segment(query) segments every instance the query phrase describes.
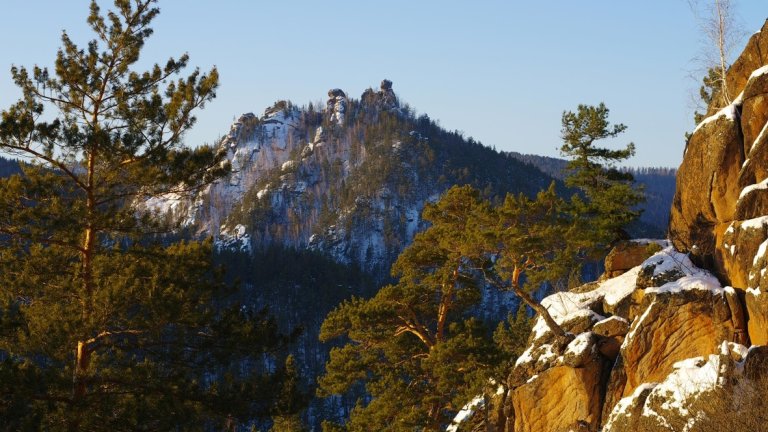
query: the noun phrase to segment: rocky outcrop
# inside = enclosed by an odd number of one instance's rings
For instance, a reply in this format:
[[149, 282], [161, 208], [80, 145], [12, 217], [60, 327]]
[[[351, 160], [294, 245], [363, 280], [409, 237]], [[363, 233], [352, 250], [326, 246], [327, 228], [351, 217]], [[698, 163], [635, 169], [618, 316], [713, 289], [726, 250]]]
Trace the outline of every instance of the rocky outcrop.
[[647, 382], [659, 382], [672, 372], [674, 363], [684, 359], [708, 355], [716, 351], [721, 342], [732, 340], [735, 327], [725, 294], [711, 275], [685, 276], [678, 281], [669, 283], [658, 289], [650, 288], [643, 294], [641, 309], [645, 311], [634, 323], [621, 348], [622, 366], [625, 371], [626, 382], [621, 397], [631, 395], [640, 384]]
[[340, 89], [337, 88], [329, 90], [328, 94], [327, 109], [331, 122], [341, 125], [344, 123], [345, 114], [347, 110], [347, 95]]
[[768, 214], [768, 193], [761, 183], [768, 175], [768, 134], [763, 133], [768, 121], [768, 56], [768, 24], [761, 31], [752, 36], [746, 48], [728, 72], [726, 86], [734, 102], [723, 108], [710, 106], [709, 116], [699, 124], [689, 140], [677, 178], [677, 188], [671, 215], [670, 236], [676, 248], [683, 252], [690, 252], [698, 264], [713, 268], [722, 281], [740, 289], [747, 289], [752, 257], [762, 241], [756, 241], [754, 236], [743, 236], [733, 229], [747, 221]]
[[[765, 243], [768, 238], [768, 132], [768, 41], [768, 22], [762, 30], [751, 37], [744, 51], [728, 71], [726, 83], [728, 93], [735, 100], [724, 108], [711, 106], [706, 119], [696, 128], [687, 145], [683, 161], [678, 172], [676, 193], [670, 219], [670, 238], [677, 249], [690, 254], [697, 264], [711, 269], [722, 282], [737, 289], [745, 302], [749, 321], [748, 334], [754, 344], [768, 344], [768, 300], [761, 296], [761, 288], [768, 280], [764, 280], [764, 264]], [[746, 327], [735, 330], [744, 334], [743, 341], [747, 342]]]
[[390, 111], [399, 109], [399, 102], [392, 88], [392, 81], [385, 79], [381, 82], [379, 91], [375, 91], [369, 87], [361, 96], [361, 101], [363, 108], [367, 110]]
[[[745, 326], [743, 309], [734, 289], [722, 287], [714, 275], [695, 266], [686, 255], [667, 247], [619, 276], [546, 297], [542, 302], [553, 317], [571, 336], [562, 341], [555, 338], [542, 319], [537, 319], [529, 340], [529, 347], [517, 360], [508, 380], [504, 426], [507, 432], [534, 431], [620, 431], [641, 430], [661, 418], [671, 423], [683, 417], [679, 410], [671, 409], [665, 402], [671, 398], [685, 404], [702, 394], [699, 390], [713, 388], [717, 380], [741, 370], [746, 348], [732, 341], [738, 338], [737, 329]], [[700, 387], [681, 390], [673, 385], [689, 375], [701, 378]], [[651, 420], [642, 416], [649, 412], [655, 413]], [[668, 397], [669, 389], [679, 392]]]

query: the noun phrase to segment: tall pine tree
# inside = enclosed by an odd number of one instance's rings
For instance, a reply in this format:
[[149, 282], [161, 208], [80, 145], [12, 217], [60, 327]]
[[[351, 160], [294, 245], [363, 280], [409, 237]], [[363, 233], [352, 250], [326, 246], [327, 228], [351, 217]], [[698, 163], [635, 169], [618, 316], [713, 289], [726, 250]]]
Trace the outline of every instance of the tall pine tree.
[[635, 187], [632, 174], [618, 169], [617, 164], [633, 156], [635, 152], [634, 143], [629, 143], [623, 148], [615, 150], [597, 146], [597, 141], [614, 138], [626, 131], [626, 126], [622, 124], [613, 125], [608, 121], [609, 109], [601, 102], [598, 106], [579, 105], [576, 112], [564, 112], [562, 118], [562, 154], [570, 159], [567, 166], [569, 173], [566, 179], [566, 184], [579, 190], [582, 194], [573, 198], [573, 214], [580, 221], [577, 232], [572, 236], [570, 246], [578, 248], [586, 252], [593, 258], [600, 257], [616, 240], [628, 237], [625, 228], [639, 217], [640, 213], [635, 207], [644, 201], [643, 193]]
[[12, 77], [23, 94], [19, 101], [1, 114], [0, 151], [24, 158], [23, 173], [0, 181], [0, 423], [9, 430], [182, 430], [221, 427], [267, 414], [272, 406], [268, 396], [282, 387], [273, 376], [256, 373], [252, 360], [279, 348], [286, 341], [277, 334], [275, 323], [263, 313], [246, 310], [225, 300], [230, 291], [211, 264], [211, 242], [185, 243], [168, 247], [154, 234], [170, 229], [137, 208], [150, 196], [191, 191], [227, 170], [220, 155], [207, 148], [191, 150], [182, 145], [183, 134], [195, 123], [194, 112], [214, 98], [218, 82], [217, 69], [176, 78], [188, 63], [186, 54], [144, 71], [134, 69], [145, 41], [153, 33], [150, 24], [159, 12], [154, 0], [117, 0], [106, 16], [93, 1], [87, 21], [95, 36], [85, 47], [78, 47], [65, 32], [51, 74], [46, 68], [12, 68]]

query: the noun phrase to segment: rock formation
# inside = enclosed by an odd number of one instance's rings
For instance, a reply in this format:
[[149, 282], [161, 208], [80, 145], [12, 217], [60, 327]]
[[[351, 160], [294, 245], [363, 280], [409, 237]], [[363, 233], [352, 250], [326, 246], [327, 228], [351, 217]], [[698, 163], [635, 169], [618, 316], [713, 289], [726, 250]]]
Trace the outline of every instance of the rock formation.
[[749, 318], [748, 336], [753, 344], [765, 344], [768, 340], [765, 330], [768, 323], [768, 300], [760, 297], [764, 264], [765, 243], [768, 236], [768, 132], [768, 22], [762, 30], [751, 37], [744, 51], [728, 71], [726, 83], [729, 94], [738, 95], [727, 107], [710, 107], [709, 116], [696, 128], [687, 145], [683, 162], [678, 172], [676, 195], [671, 214], [669, 234], [674, 245], [679, 251], [690, 253], [696, 264], [710, 268], [723, 283], [734, 287], [746, 301]]
[[[649, 257], [641, 244], [621, 244], [606, 260], [606, 274], [597, 282], [544, 298], [541, 303], [571, 336], [563, 342], [554, 338], [542, 319], [538, 317], [526, 351], [518, 358], [508, 380], [506, 397], [493, 399], [505, 405], [502, 418], [493, 425], [497, 431], [601, 431], [605, 432], [690, 430], [723, 412], [705, 413], [712, 398], [726, 396], [722, 411], [735, 407], [756, 379], [768, 375], [768, 340], [768, 258], [768, 65], [768, 22], [761, 31], [752, 36], [744, 52], [727, 72], [727, 93], [738, 96], [725, 107], [710, 106], [707, 116], [690, 136], [678, 174], [669, 230], [672, 245]], [[764, 387], [758, 388], [757, 399], [764, 399]]]
[[390, 111], [399, 109], [399, 102], [392, 88], [392, 81], [385, 79], [381, 82], [379, 91], [375, 91], [369, 87], [361, 96], [361, 102], [364, 108], [369, 110]]
[[[553, 431], [626, 431], [645, 430], [661, 421], [673, 424], [687, 419], [685, 408], [721, 382], [740, 379], [745, 370], [747, 348], [735, 342], [739, 337], [737, 329], [745, 327], [743, 307], [734, 288], [723, 287], [713, 274], [694, 265], [687, 256], [668, 246], [621, 275], [585, 285], [571, 291], [556, 293], [542, 300], [554, 319], [573, 336], [559, 343], [541, 318], [537, 319], [530, 337], [528, 349], [518, 358], [508, 380], [506, 398], [493, 400], [507, 405], [494, 426], [498, 431], [514, 432]], [[613, 252], [613, 260], [631, 259], [639, 245], [628, 244]]]

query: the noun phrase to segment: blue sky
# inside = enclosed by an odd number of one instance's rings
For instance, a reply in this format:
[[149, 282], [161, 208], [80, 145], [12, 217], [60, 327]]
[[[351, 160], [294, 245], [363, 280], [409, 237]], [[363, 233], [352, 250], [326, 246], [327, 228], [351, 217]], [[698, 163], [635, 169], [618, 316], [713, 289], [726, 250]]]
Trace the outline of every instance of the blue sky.
[[[141, 62], [164, 62], [168, 56], [188, 52], [193, 66], [220, 68], [221, 84], [217, 99], [198, 115], [198, 125], [186, 136], [188, 144], [210, 143], [228, 131], [231, 121], [245, 111], [260, 114], [277, 99], [289, 99], [299, 104], [325, 100], [327, 90], [338, 86], [354, 98], [386, 77], [394, 82], [396, 94], [420, 113], [425, 113], [449, 130], [458, 130], [498, 149], [557, 156], [560, 143], [560, 118], [563, 110], [574, 110], [579, 103], [594, 104], [604, 101], [611, 110], [611, 120], [630, 127], [616, 144], [634, 141], [638, 155], [628, 164], [638, 166], [677, 166], [682, 158], [684, 132], [692, 129], [692, 95], [699, 83], [690, 77], [699, 66], [692, 60], [701, 52], [701, 33], [686, 0], [594, 0], [506, 1], [394, 0], [384, 2], [354, 1], [164, 0]], [[90, 38], [85, 22], [89, 0], [5, 0], [0, 18], [0, 107], [5, 108], [18, 98], [8, 71], [11, 65], [51, 65], [64, 28], [82, 46]], [[748, 35], [760, 29], [768, 14], [768, 4], [763, 0], [742, 0], [736, 3], [739, 19]]]

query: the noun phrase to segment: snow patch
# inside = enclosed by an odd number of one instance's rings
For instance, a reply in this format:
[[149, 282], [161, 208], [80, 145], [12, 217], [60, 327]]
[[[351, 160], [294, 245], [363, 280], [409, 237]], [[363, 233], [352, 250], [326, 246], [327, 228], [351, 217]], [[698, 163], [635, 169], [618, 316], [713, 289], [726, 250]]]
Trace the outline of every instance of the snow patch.
[[743, 199], [747, 195], [757, 190], [761, 190], [768, 189], [768, 177], [762, 181], [756, 184], [754, 184], [744, 187], [740, 193], [739, 200]]
[[[483, 395], [479, 395], [463, 406], [453, 419], [450, 425], [446, 428], [445, 432], [457, 432], [459, 426], [472, 416], [476, 410], [485, 406], [485, 399]], [[505, 390], [504, 386], [498, 385], [496, 392], [496, 396], [503, 394]], [[493, 384], [498, 384], [491, 378], [490, 383]]]
[[656, 387], [657, 383], [645, 383], [638, 386], [631, 395], [621, 399], [616, 405], [610, 415], [603, 429], [606, 431], [610, 430], [614, 421], [620, 417], [631, 417], [630, 408], [637, 405], [636, 401], [641, 395], [641, 394], [647, 390], [651, 390]]
[[758, 250], [753, 259], [753, 266], [757, 264], [765, 255], [768, 248], [768, 240], [762, 242], [759, 247]]
[[751, 79], [759, 77], [763, 75], [768, 74], [768, 65], [765, 65], [757, 69], [752, 72], [749, 78], [751, 81]]
[[585, 332], [580, 334], [572, 341], [568, 345], [565, 351], [565, 354], [571, 354], [577, 357], [583, 356], [587, 350], [590, 346], [590, 341], [592, 336], [592, 332]]
[[285, 161], [281, 166], [281, 171], [284, 171], [289, 170], [294, 168], [297, 164], [296, 162], [292, 160], [287, 160], [289, 161]]
[[485, 404], [484, 398], [482, 395], [478, 395], [469, 402], [462, 407], [462, 408], [456, 415], [449, 426], [444, 430], [447, 432], [457, 432], [460, 425], [473, 415], [476, 410], [483, 407]]
[[[663, 382], [657, 385], [650, 394], [643, 409], [643, 415], [651, 417], [657, 415], [663, 417], [662, 413], [656, 412], [651, 406], [649, 402], [655, 398], [663, 400], [660, 406], [665, 411], [675, 411], [685, 417], [691, 415], [686, 407], [692, 399], [709, 390], [713, 389], [719, 384], [720, 356], [713, 353], [707, 357], [697, 357], [680, 361], [673, 365], [673, 372], [668, 375]], [[687, 424], [683, 431], [690, 429]]]
[[[766, 123], [761, 130], [759, 134], [753, 142], [750, 148], [749, 154], [753, 153], [752, 152], [758, 144], [758, 143], [762, 142], [762, 140], [765, 134], [768, 129], [768, 123]], [[743, 167], [744, 166], [746, 166], [747, 162], [749, 159], [745, 160]]]
[[651, 390], [642, 406], [641, 416], [655, 419], [660, 425], [669, 427], [666, 414], [678, 415], [689, 419], [681, 431], [685, 432], [691, 430], [699, 419], [691, 414], [687, 408], [695, 399], [722, 384], [722, 369], [721, 358], [730, 361], [730, 352], [738, 353], [742, 359], [746, 357], [747, 348], [738, 344], [725, 342], [721, 345], [719, 354], [714, 354], [704, 357], [696, 357], [680, 361], [673, 365], [673, 371], [660, 383], [645, 383], [637, 387], [631, 395], [620, 400], [609, 416], [603, 430], [610, 431], [614, 422], [621, 418], [631, 417], [631, 409], [635, 407], [639, 408], [638, 399], [644, 391]]
[[[604, 317], [590, 310], [589, 306], [600, 301], [604, 301], [609, 305], [615, 305], [632, 293], [635, 288], [635, 284], [640, 268], [637, 267], [619, 276], [602, 282], [593, 290], [585, 293], [564, 292], [558, 292], [543, 299], [541, 303], [549, 312], [552, 317], [559, 325], [578, 318], [588, 316], [595, 321], [603, 321]], [[534, 340], [541, 338], [549, 329], [543, 318], [538, 317], [533, 329]]]
[[[760, 229], [768, 225], [768, 215], [742, 221], [739, 227], [743, 230], [749, 230]], [[729, 231], [726, 231], [727, 234]]]
[[743, 97], [743, 91], [731, 104], [723, 108], [713, 115], [702, 120], [693, 131], [693, 135], [701, 128], [705, 125], [709, 123], [713, 122], [722, 117], [724, 117], [730, 121], [735, 121], [738, 115], [737, 108], [741, 105]]
[[217, 249], [222, 249], [237, 250], [248, 253], [251, 253], [251, 241], [250, 236], [247, 232], [247, 228], [243, 224], [238, 224], [231, 230], [225, 228], [221, 230], [219, 237], [214, 244]]
[[624, 341], [621, 347], [627, 346], [633, 338], [637, 329], [641, 326], [643, 322], [647, 317], [654, 306], [657, 304], [655, 298], [639, 318], [635, 321], [633, 321], [633, 325], [630, 330], [626, 336]]
[[709, 291], [715, 294], [722, 294], [723, 290], [717, 278], [707, 272], [699, 274], [685, 276], [675, 281], [666, 283], [660, 287], [652, 287], [645, 289], [646, 293], [678, 293], [691, 290], [698, 290]]

